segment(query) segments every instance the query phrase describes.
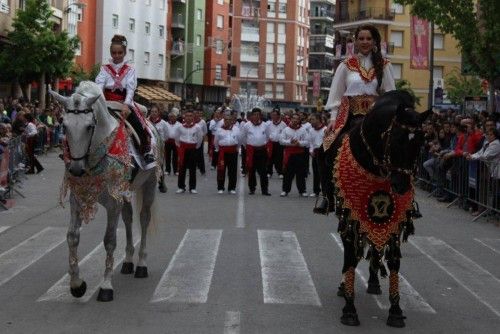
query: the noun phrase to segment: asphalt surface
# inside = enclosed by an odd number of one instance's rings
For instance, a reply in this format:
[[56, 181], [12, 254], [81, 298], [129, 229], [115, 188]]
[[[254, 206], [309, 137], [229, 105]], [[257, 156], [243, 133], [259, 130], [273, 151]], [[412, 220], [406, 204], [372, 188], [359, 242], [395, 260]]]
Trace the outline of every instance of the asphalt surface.
[[[360, 274], [356, 278], [356, 302], [361, 327], [344, 327], [339, 320], [344, 300], [336, 296], [342, 262], [342, 251], [336, 243], [336, 218], [312, 215], [315, 198], [301, 198], [294, 187], [288, 198], [280, 198], [281, 180], [275, 177], [270, 180], [271, 197], [249, 194], [245, 184], [238, 184], [238, 195], [217, 194], [215, 172], [208, 170], [206, 176], [198, 176], [198, 194], [176, 194], [176, 177], [167, 177], [168, 192], [157, 196], [159, 224], [148, 240], [148, 278], [140, 279], [119, 274], [120, 260], [113, 278], [115, 300], [109, 303], [98, 303], [92, 285], [83, 300], [61, 297], [67, 290], [57, 291], [68, 269], [68, 252], [64, 233], [69, 220], [69, 207], [63, 208], [57, 203], [63, 166], [54, 151], [40, 159], [45, 168], [41, 174], [28, 176], [19, 189], [27, 198], [16, 197], [16, 207], [0, 213], [0, 333], [387, 333], [497, 333], [500, 326], [500, 227], [493, 222], [482, 219], [473, 223], [469, 214], [457, 208], [449, 208], [419, 191], [418, 198], [424, 218], [416, 221], [416, 237], [402, 247], [401, 279], [402, 303], [407, 318], [405, 329], [387, 328], [387, 280], [382, 281], [383, 294], [377, 298], [367, 295]], [[81, 267], [81, 276], [90, 283], [104, 271], [103, 262], [97, 259], [105, 228], [104, 208], [99, 208], [96, 219], [82, 229], [79, 256], [88, 260]], [[360, 263], [360, 273], [365, 276], [367, 263]], [[122, 238], [115, 254], [123, 253]], [[239, 183], [247, 181], [239, 176]]]

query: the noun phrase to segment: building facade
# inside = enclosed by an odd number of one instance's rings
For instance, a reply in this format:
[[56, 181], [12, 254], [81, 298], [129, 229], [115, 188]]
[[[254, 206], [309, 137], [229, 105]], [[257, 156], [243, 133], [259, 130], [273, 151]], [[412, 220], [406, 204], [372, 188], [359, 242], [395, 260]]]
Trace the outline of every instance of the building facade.
[[66, 11], [68, 14], [68, 33], [78, 35], [80, 42], [78, 50], [76, 52], [75, 63], [88, 73], [96, 63], [96, 0], [70, 0]]
[[[362, 0], [336, 0], [336, 6], [335, 22], [333, 27], [338, 38], [335, 43], [343, 43], [342, 50], [342, 56], [335, 58], [337, 63], [345, 57], [345, 42], [354, 39], [354, 32], [359, 25], [366, 24], [373, 24], [379, 29], [383, 41], [387, 42], [387, 56], [391, 61], [396, 79], [406, 79], [420, 99], [420, 105], [416, 107], [421, 111], [425, 110], [428, 105], [430, 70], [418, 70], [410, 68], [410, 47], [411, 39], [410, 22], [411, 18], [410, 7], [396, 4], [392, 1], [382, 0], [374, 0], [370, 1]], [[446, 75], [455, 70], [461, 71], [461, 57], [456, 42], [451, 35], [442, 34], [436, 26], [434, 41], [434, 60], [433, 77], [436, 88], [439, 83], [443, 89], [446, 85]]]
[[108, 63], [110, 59], [110, 53], [109, 49], [111, 38], [116, 34], [127, 36], [127, 58], [136, 69], [138, 78], [143, 80], [164, 81], [165, 77], [167, 36], [166, 30], [167, 16], [167, 0], [107, 0], [105, 1], [97, 1], [96, 6], [95, 24], [96, 28], [95, 49], [95, 62], [103, 64]]
[[307, 96], [307, 85], [309, 37], [309, 16], [310, 4], [309, 0], [243, 0], [233, 1], [231, 63], [236, 69], [236, 76], [231, 78], [231, 94], [240, 94], [249, 96], [263, 96], [273, 104], [285, 107], [297, 107], [305, 103]]

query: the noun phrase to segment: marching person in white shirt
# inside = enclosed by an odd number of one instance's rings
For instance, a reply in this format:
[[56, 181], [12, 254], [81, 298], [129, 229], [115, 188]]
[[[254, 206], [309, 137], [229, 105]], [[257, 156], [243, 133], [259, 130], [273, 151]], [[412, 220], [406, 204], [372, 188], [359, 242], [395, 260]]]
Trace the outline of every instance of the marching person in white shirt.
[[211, 167], [212, 171], [217, 165], [218, 157], [218, 153], [214, 148], [213, 142], [214, 138], [215, 135], [217, 131], [224, 123], [222, 116], [222, 108], [218, 108], [214, 113], [213, 117], [210, 121], [208, 125], [209, 133], [209, 152], [212, 160], [211, 161]]
[[27, 113], [23, 116], [27, 122], [24, 132], [24, 134], [26, 137], [26, 152], [28, 156], [29, 164], [29, 169], [25, 174], [34, 174], [36, 167], [37, 174], [43, 171], [44, 169], [40, 163], [35, 155], [35, 148], [38, 137], [38, 131], [34, 119], [33, 115], [31, 113]]
[[[167, 122], [162, 119], [160, 111], [158, 105], [153, 105], [151, 109], [149, 118], [150, 122], [154, 125], [165, 147], [166, 141], [168, 138], [168, 129]], [[161, 174], [159, 182], [159, 191], [165, 194], [166, 190], [166, 186], [164, 180], [164, 176], [165, 175]]]
[[204, 152], [204, 139], [208, 132], [207, 124], [206, 122], [202, 117], [202, 112], [201, 110], [198, 110], [194, 111], [194, 123], [198, 125], [201, 129], [202, 131], [202, 135], [200, 139], [199, 145], [197, 149], [197, 167], [199, 168], [201, 175], [205, 175], [206, 171], [205, 167]]
[[174, 111], [174, 107], [168, 115], [168, 119], [167, 126], [168, 129], [167, 134], [168, 135], [165, 146], [165, 155], [166, 163], [165, 168], [168, 176], [172, 171], [176, 175], [178, 175], [177, 156], [177, 147], [175, 143], [175, 137], [178, 127], [181, 126], [181, 123], [177, 121], [177, 116]]
[[186, 111], [184, 115], [184, 123], [177, 128], [176, 136], [176, 141], [178, 153], [178, 169], [179, 173], [178, 180], [178, 189], [176, 193], [180, 194], [186, 192], [186, 186], [185, 182], [186, 172], [189, 168], [189, 191], [193, 194], [197, 194], [196, 187], [196, 176], [197, 154], [197, 150], [201, 144], [203, 139], [203, 132], [199, 125], [194, 122], [194, 116], [192, 111]]
[[269, 130], [269, 143], [271, 152], [271, 156], [269, 160], [268, 168], [267, 173], [270, 178], [273, 174], [273, 166], [281, 179], [283, 176], [282, 168], [283, 154], [283, 147], [280, 143], [280, 139], [281, 133], [287, 126], [281, 119], [280, 111], [277, 107], [271, 111], [271, 120], [267, 121], [267, 123]]
[[305, 147], [307, 147], [309, 142], [308, 134], [306, 130], [301, 124], [300, 116], [298, 114], [294, 114], [291, 119], [289, 126], [282, 131], [280, 142], [284, 146], [283, 169], [284, 174], [281, 197], [287, 196], [291, 189], [293, 178], [296, 177], [296, 182], [299, 193], [302, 197], [308, 196], [306, 189], [306, 180], [305, 182], [306, 172], [304, 166], [306, 162], [304, 152]]
[[309, 152], [312, 158], [313, 180], [313, 193], [310, 195], [313, 196], [318, 197], [322, 189], [324, 189], [323, 184], [324, 180], [321, 179], [321, 173], [325, 173], [324, 168], [326, 168], [323, 163], [324, 159], [319, 158], [322, 153], [321, 147], [323, 142], [324, 135], [326, 128], [322, 121], [321, 115], [317, 114], [312, 114], [310, 117], [310, 123], [312, 127], [309, 131], [309, 137], [310, 141], [309, 148]]
[[226, 170], [228, 174], [228, 191], [232, 194], [236, 194], [238, 155], [238, 150], [241, 143], [241, 133], [238, 126], [235, 123], [234, 116], [229, 109], [224, 112], [223, 125], [218, 129], [214, 136], [214, 149], [218, 152], [217, 171], [217, 185], [219, 195], [224, 193], [225, 178]]
[[267, 143], [269, 139], [268, 127], [262, 120], [262, 110], [256, 107], [251, 110], [250, 121], [243, 126], [243, 134], [242, 132], [243, 142], [246, 147], [246, 165], [248, 177], [249, 193], [251, 195], [255, 194], [256, 187], [257, 183], [256, 178], [256, 171], [259, 175], [262, 194], [269, 197], [271, 195], [268, 190], [268, 183], [267, 170], [268, 156]]

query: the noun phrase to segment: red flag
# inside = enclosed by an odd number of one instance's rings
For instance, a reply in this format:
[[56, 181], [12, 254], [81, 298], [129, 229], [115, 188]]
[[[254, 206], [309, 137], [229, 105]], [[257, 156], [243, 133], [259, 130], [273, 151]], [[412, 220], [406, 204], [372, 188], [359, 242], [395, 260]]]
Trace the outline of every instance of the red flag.
[[313, 75], [313, 97], [318, 97], [320, 94], [320, 88], [321, 74], [318, 72], [314, 72]]
[[415, 16], [411, 16], [411, 34], [410, 57], [410, 69], [422, 69], [427, 70], [429, 66], [429, 25], [428, 21], [419, 18]]

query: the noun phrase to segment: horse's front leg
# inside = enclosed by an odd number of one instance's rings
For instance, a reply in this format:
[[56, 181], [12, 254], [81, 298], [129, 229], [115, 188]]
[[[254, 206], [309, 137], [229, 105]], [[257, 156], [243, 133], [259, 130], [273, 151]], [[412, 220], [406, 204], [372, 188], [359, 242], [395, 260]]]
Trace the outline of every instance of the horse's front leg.
[[82, 219], [81, 221], [80, 214], [81, 208], [73, 194], [70, 194], [70, 206], [71, 214], [70, 223], [67, 234], [67, 240], [69, 251], [69, 264], [70, 286], [70, 291], [72, 296], [78, 298], [82, 297], [85, 293], [87, 288], [86, 282], [79, 277], [78, 254], [78, 248], [80, 237], [80, 230]]
[[153, 172], [146, 183], [144, 183], [139, 191], [142, 191], [143, 198], [141, 211], [140, 213], [141, 235], [141, 239], [139, 251], [139, 257], [136, 269], [135, 276], [137, 278], [144, 278], [148, 277], [148, 273], [146, 261], [147, 257], [147, 253], [146, 249], [147, 243], [147, 235], [148, 229], [151, 219], [151, 210], [153, 203], [155, 199], [155, 189], [156, 177]]
[[388, 319], [387, 320], [387, 325], [392, 327], [396, 327], [400, 328], [405, 327], [404, 319], [406, 318], [403, 314], [402, 310], [399, 305], [400, 296], [399, 291], [399, 273], [401, 253], [400, 252], [400, 244], [398, 239], [394, 236], [392, 240], [388, 254], [387, 263], [389, 271], [389, 298], [391, 306], [390, 306]]
[[115, 199], [111, 196], [107, 195], [106, 203], [107, 213], [107, 225], [104, 240], [104, 245], [106, 252], [105, 270], [103, 283], [101, 284], [97, 300], [103, 302], [113, 301], [113, 297], [112, 276], [114, 264], [114, 253], [116, 246], [116, 234], [117, 226], [122, 204], [121, 201]]
[[121, 272], [123, 274], [130, 274], [134, 273], [133, 255], [135, 250], [133, 242], [133, 234], [132, 230], [133, 220], [133, 211], [132, 204], [124, 199], [122, 211], [122, 218], [124, 222], [126, 231], [126, 255], [125, 260], [122, 265]]
[[381, 258], [381, 253], [376, 250], [372, 247], [369, 251], [369, 277], [368, 282], [367, 293], [372, 294], [379, 295], [382, 293], [379, 280], [378, 273], [379, 268], [381, 264], [380, 262]]
[[350, 240], [346, 238], [343, 238], [344, 250], [345, 257], [344, 258], [344, 265], [343, 274], [344, 280], [343, 284], [344, 296], [346, 303], [342, 310], [341, 323], [345, 325], [352, 326], [357, 326], [360, 324], [355, 306], [354, 305], [354, 295], [355, 273], [355, 269], [358, 263], [358, 260], [356, 254], [354, 240]]

